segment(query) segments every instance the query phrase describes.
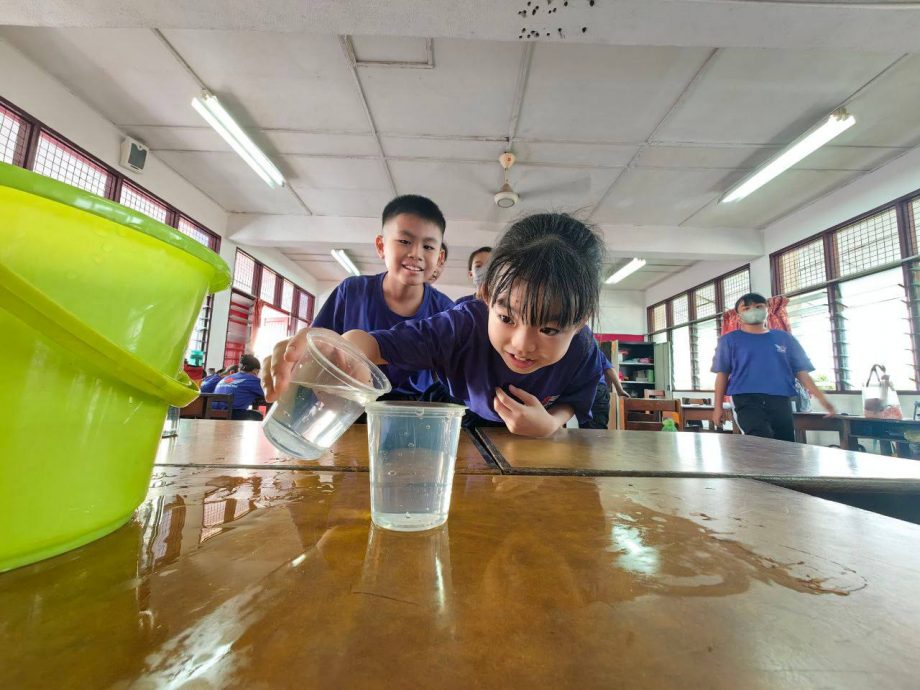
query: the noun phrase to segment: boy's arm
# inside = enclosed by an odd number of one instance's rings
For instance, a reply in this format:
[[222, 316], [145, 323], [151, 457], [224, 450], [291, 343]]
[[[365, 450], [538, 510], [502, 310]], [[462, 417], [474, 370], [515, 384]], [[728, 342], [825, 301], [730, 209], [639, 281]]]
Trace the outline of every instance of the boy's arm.
[[711, 421], [715, 427], [722, 427], [722, 410], [723, 412], [722, 402], [727, 389], [728, 374], [723, 372], [718, 372], [716, 376], [715, 387], [713, 402], [714, 408]]
[[796, 375], [797, 379], [813, 397], [817, 398], [822, 407], [825, 409], [829, 416], [837, 415], [837, 411], [827, 398], [823, 391], [817, 387], [809, 373], [806, 371], [799, 371]]

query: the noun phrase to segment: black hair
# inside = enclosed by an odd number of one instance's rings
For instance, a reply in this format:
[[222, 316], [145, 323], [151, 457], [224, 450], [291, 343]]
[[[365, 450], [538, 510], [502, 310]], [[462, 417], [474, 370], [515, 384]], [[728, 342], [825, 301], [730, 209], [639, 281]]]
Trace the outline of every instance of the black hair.
[[737, 311], [740, 305], [749, 306], [756, 304], [767, 304], [767, 298], [760, 294], [751, 292], [744, 295], [737, 300], [735, 304], [735, 311]]
[[472, 271], [472, 266], [475, 256], [480, 253], [486, 252], [490, 253], [494, 250], [489, 246], [484, 246], [475, 250], [469, 255], [468, 264], [468, 271]]
[[240, 372], [247, 373], [260, 369], [261, 365], [257, 357], [250, 354], [245, 354], [240, 358], [239, 369]]
[[426, 221], [433, 223], [439, 227], [443, 236], [446, 229], [446, 221], [439, 207], [431, 200], [426, 197], [417, 195], [403, 195], [395, 198], [386, 205], [382, 214], [382, 226], [398, 215], [405, 213], [414, 215]]
[[568, 328], [593, 316], [598, 310], [604, 243], [595, 232], [582, 222], [564, 213], [542, 213], [528, 216], [517, 221], [505, 232], [493, 251], [485, 279], [485, 289], [490, 305], [494, 305], [498, 299], [507, 298], [516, 285], [526, 284], [527, 288], [518, 307], [520, 317], [526, 324], [539, 325], [554, 322], [561, 328]]

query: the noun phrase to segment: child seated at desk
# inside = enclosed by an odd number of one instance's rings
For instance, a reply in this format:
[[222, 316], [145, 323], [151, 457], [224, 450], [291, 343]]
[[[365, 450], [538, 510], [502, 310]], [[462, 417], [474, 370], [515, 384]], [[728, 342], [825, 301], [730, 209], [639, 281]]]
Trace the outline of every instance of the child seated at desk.
[[[350, 330], [344, 336], [377, 364], [390, 363], [409, 370], [434, 370], [451, 400], [465, 404], [469, 409], [465, 425], [505, 425], [514, 433], [536, 437], [550, 436], [573, 416], [589, 421], [597, 383], [604, 370], [597, 346], [586, 324], [598, 308], [603, 247], [600, 238], [581, 222], [565, 214], [535, 214], [514, 223], [495, 248], [482, 289], [483, 300], [471, 300], [432, 317], [399, 324], [389, 329], [372, 331]], [[289, 383], [291, 371], [306, 351], [306, 329], [278, 344], [262, 370], [267, 400], [275, 400]]]
[[[242, 356], [239, 366], [239, 372], [225, 377], [215, 387], [214, 392], [218, 394], [228, 394], [233, 396], [231, 418], [235, 420], [262, 420], [262, 414], [250, 408], [255, 400], [265, 397], [259, 380], [260, 367], [259, 361], [255, 356], [247, 354]], [[220, 404], [215, 402], [215, 408]]]

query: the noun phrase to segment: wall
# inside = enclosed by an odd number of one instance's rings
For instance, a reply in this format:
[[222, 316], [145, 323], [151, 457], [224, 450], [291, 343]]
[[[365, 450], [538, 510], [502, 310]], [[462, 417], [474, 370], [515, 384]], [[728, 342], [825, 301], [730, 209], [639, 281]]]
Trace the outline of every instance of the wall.
[[596, 333], [644, 334], [646, 330], [646, 313], [644, 301], [644, 292], [638, 291], [603, 289], [601, 295], [600, 309], [594, 329]]
[[[322, 288], [311, 275], [273, 249], [247, 247], [232, 242], [225, 237], [228, 215], [220, 206], [152, 154], [148, 156], [143, 174], [136, 174], [119, 166], [120, 146], [124, 134], [112, 123], [73, 93], [62, 83], [38, 67], [4, 40], [0, 38], [0, 95], [90, 153], [221, 236], [221, 255], [232, 268], [236, 249], [238, 245], [257, 259], [314, 294]], [[221, 367], [229, 308], [229, 290], [215, 296], [215, 306], [208, 351], [207, 366]], [[262, 184], [255, 177], [254, 184]]]

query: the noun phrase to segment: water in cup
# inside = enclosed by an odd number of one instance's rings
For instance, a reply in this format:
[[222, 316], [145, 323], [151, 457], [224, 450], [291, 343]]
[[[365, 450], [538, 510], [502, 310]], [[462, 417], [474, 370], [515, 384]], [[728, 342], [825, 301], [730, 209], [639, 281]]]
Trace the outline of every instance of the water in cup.
[[330, 331], [316, 330], [307, 334], [307, 353], [293, 370], [291, 383], [270, 411], [263, 424], [263, 433], [280, 450], [300, 458], [313, 459], [320, 457], [362, 413], [365, 405], [390, 390], [390, 385], [382, 372], [340, 336]]
[[370, 464], [371, 512], [373, 522], [383, 528], [400, 531], [417, 531], [430, 529], [446, 522], [450, 505], [451, 491], [461, 421], [465, 408], [459, 405], [391, 402], [380, 402], [367, 405]]

